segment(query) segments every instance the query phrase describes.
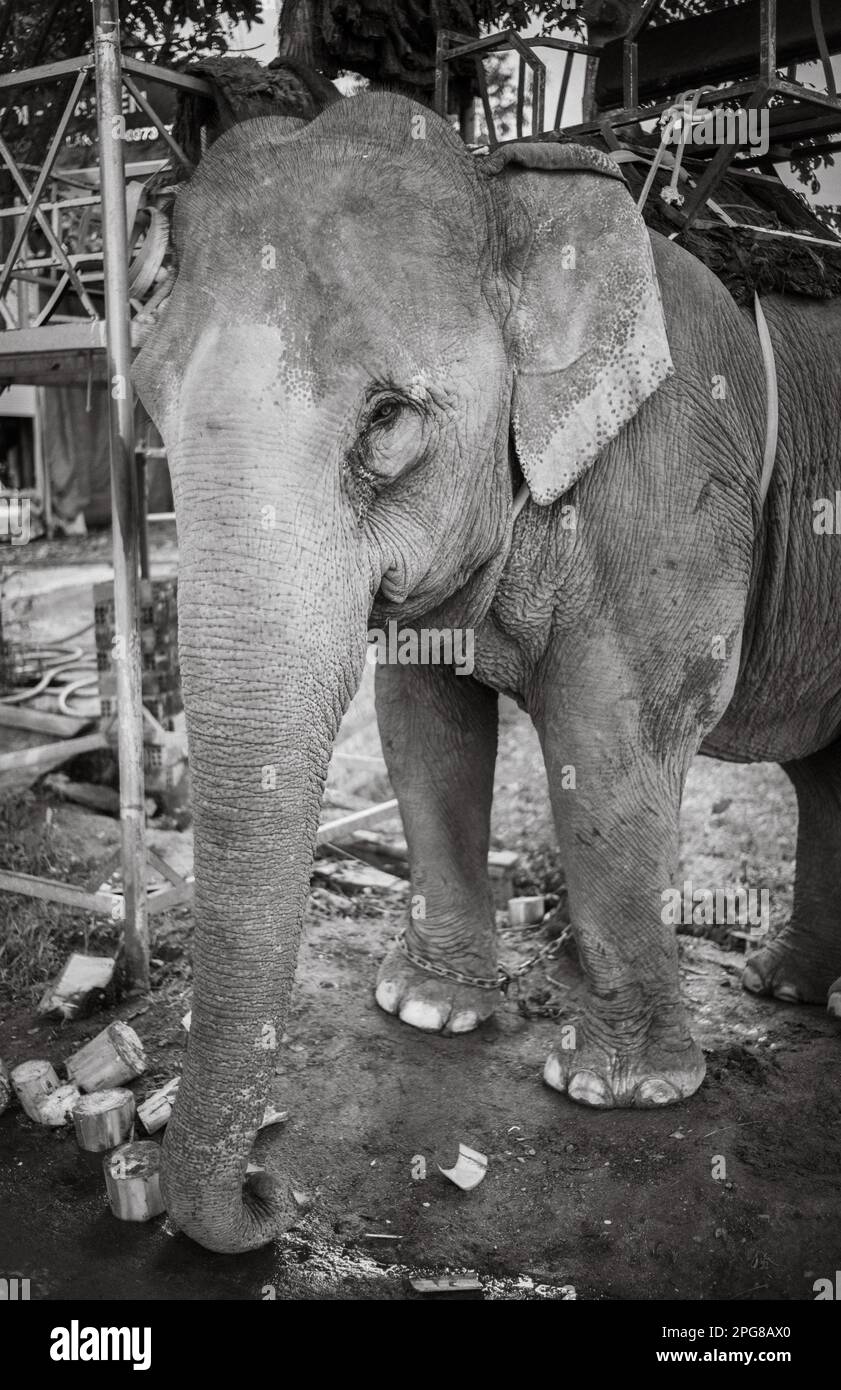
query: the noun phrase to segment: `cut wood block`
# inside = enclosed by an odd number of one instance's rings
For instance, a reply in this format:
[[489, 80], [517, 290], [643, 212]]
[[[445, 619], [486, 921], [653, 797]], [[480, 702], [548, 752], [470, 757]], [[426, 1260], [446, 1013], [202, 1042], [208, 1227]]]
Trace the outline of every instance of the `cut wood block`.
[[103, 1167], [107, 1192], [112, 1212], [119, 1219], [129, 1221], [146, 1221], [162, 1213], [165, 1209], [160, 1187], [160, 1146], [154, 1142], [146, 1140], [124, 1144], [105, 1157]]
[[31, 1119], [39, 1121], [38, 1103], [50, 1093], [58, 1089], [60, 1084], [59, 1079], [51, 1063], [45, 1060], [30, 1060], [20, 1064], [12, 1070], [10, 1079], [15, 1093], [24, 1111]]
[[1, 1060], [0, 1063], [0, 1114], [2, 1114], [9, 1105], [13, 1093], [12, 1090], [11, 1080], [7, 1069]]
[[370, 865], [348, 860], [344, 861], [320, 860], [313, 864], [313, 876], [326, 881], [333, 885], [349, 891], [361, 891], [368, 888], [389, 892], [401, 890], [405, 887], [405, 881], [391, 874], [386, 873]]
[[130, 1137], [135, 1113], [135, 1101], [132, 1092], [126, 1089], [112, 1089], [93, 1093], [80, 1098], [72, 1111], [77, 1141], [81, 1149], [94, 1153], [103, 1153], [120, 1145]]
[[48, 987], [38, 1006], [38, 1013], [44, 1015], [54, 1015], [66, 1019], [71, 1019], [81, 1014], [95, 992], [105, 990], [113, 977], [115, 962], [112, 958], [89, 956], [79, 953], [75, 953], [70, 956], [57, 980]]
[[37, 1119], [39, 1123], [52, 1127], [58, 1128], [68, 1123], [74, 1108], [80, 1099], [80, 1093], [78, 1088], [75, 1084], [69, 1083], [60, 1086], [41, 1099], [37, 1107]]
[[543, 921], [546, 909], [544, 895], [511, 898], [508, 903], [508, 913], [511, 926], [523, 926], [537, 924]]
[[138, 1117], [148, 1133], [154, 1133], [165, 1127], [171, 1117], [172, 1109], [180, 1081], [180, 1077], [175, 1077], [147, 1098], [137, 1108]]
[[69, 1077], [85, 1092], [110, 1089], [121, 1086], [144, 1072], [146, 1068], [145, 1052], [138, 1036], [127, 1024], [120, 1021], [110, 1025], [68, 1059], [65, 1065]]

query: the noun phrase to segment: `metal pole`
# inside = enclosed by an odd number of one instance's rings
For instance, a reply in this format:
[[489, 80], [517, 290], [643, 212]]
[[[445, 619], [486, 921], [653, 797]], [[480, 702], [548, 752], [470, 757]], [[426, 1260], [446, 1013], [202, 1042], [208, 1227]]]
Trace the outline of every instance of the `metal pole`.
[[131, 985], [144, 990], [149, 988], [149, 949], [146, 892], [141, 658], [139, 634], [139, 528], [135, 462], [128, 282], [128, 245], [122, 136], [123, 130], [118, 0], [93, 0], [98, 142], [101, 186], [112, 505], [115, 623], [114, 663], [117, 677], [118, 739], [122, 873], [125, 905], [124, 940], [127, 974]]

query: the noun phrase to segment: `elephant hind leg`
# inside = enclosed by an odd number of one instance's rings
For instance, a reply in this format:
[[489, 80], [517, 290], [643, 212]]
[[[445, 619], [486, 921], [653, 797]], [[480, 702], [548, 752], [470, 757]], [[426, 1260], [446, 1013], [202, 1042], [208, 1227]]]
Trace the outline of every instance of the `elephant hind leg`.
[[[405, 951], [395, 947], [382, 963], [377, 978], [376, 999], [381, 1008], [420, 1030], [455, 1034], [471, 1031], [494, 1012], [500, 998], [497, 990], [463, 982], [467, 980], [493, 980], [496, 976], [495, 916], [487, 869], [497, 732], [497, 694], [446, 666], [378, 666], [376, 696], [378, 721], [388, 771], [398, 799], [409, 848], [412, 883], [411, 908], [404, 935]], [[465, 977], [461, 981], [436, 973], [440, 969]]]
[[793, 916], [787, 926], [747, 961], [742, 979], [746, 989], [790, 1002], [827, 1004], [832, 1015], [841, 1017], [841, 821], [841, 742], [783, 767], [795, 787], [798, 805], [798, 825]]

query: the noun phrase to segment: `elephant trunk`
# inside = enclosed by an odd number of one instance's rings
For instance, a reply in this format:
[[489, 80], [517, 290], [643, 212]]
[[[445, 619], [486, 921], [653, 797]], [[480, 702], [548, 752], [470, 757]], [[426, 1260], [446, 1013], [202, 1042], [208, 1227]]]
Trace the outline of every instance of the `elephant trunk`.
[[194, 988], [190, 1039], [177, 1100], [164, 1142], [162, 1188], [174, 1224], [210, 1250], [241, 1251], [263, 1245], [289, 1223], [293, 1208], [285, 1193], [265, 1177], [245, 1180], [248, 1160], [270, 1090], [295, 969], [301, 925], [307, 899], [322, 790], [337, 725], [362, 676], [369, 584], [338, 558], [335, 508], [328, 523], [302, 489], [289, 488], [283, 500], [269, 477], [263, 494], [278, 502], [261, 507], [231, 493], [228, 507], [206, 477], [191, 488], [176, 465], [174, 477], [180, 546], [179, 635], [195, 812], [195, 899]]

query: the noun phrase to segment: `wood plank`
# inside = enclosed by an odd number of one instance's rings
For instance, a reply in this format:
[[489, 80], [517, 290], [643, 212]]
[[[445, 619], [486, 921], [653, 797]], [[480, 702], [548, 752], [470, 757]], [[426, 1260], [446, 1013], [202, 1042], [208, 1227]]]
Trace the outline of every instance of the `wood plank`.
[[398, 803], [395, 798], [385, 802], [379, 803], [365, 809], [353, 812], [321, 826], [317, 832], [316, 843], [318, 845], [330, 842], [338, 842], [341, 837], [346, 838], [363, 825], [371, 825], [399, 813]]
[[0, 777], [24, 770], [34, 771], [58, 766], [62, 762], [80, 754], [108, 748], [110, 745], [104, 733], [99, 732], [72, 739], [66, 739], [0, 755]]
[[63, 904], [101, 915], [110, 916], [114, 900], [113, 896], [100, 893], [91, 893], [75, 886], [22, 873], [0, 870], [0, 890]]
[[176, 907], [188, 904], [192, 901], [194, 894], [194, 880], [183, 880], [179, 886], [173, 886], [162, 891], [148, 894], [147, 899], [147, 915], [151, 917]]
[[45, 711], [22, 705], [13, 705], [0, 702], [0, 726], [22, 729], [45, 734], [60, 739], [72, 738], [80, 733], [81, 729], [93, 722], [90, 718], [77, 718]]

